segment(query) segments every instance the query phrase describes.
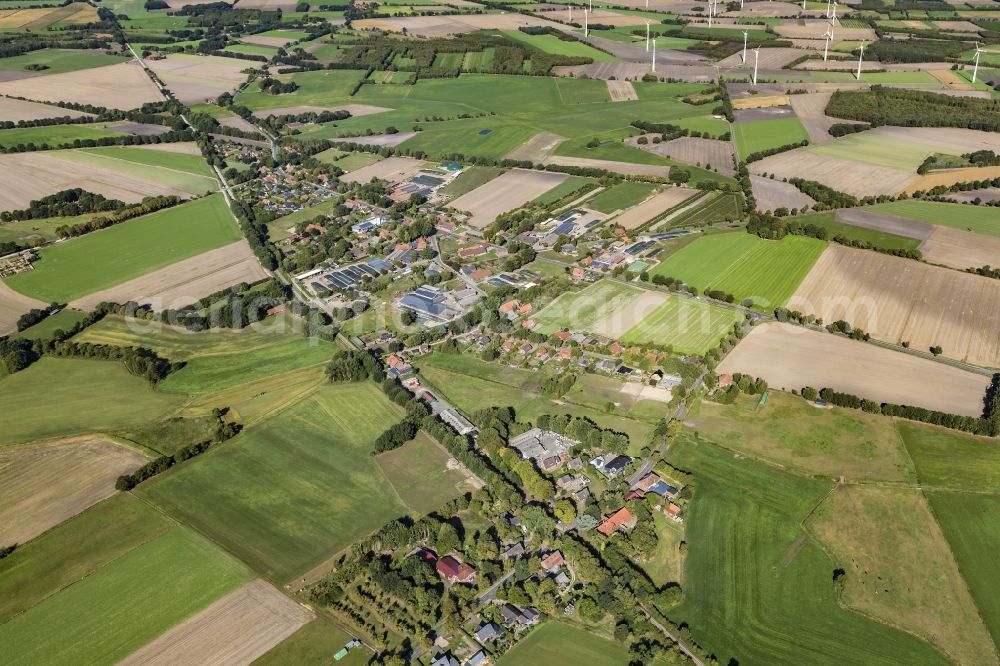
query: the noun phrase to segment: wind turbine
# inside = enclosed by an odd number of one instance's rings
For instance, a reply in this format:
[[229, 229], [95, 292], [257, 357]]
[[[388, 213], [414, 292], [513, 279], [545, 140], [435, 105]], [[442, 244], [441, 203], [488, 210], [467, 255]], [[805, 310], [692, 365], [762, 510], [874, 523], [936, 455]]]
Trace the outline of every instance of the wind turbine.
[[832, 31], [829, 30], [824, 34], [825, 40], [823, 59], [825, 63], [827, 60], [828, 48], [833, 37]]
[[589, 0], [589, 11], [592, 12], [593, 10], [592, 0]]
[[650, 46], [650, 22], [646, 20], [646, 44], [645, 42], [646, 51], [649, 52]]
[[589, 21], [588, 23], [589, 14], [587, 8], [584, 8], [585, 22], [584, 20], [585, 37], [589, 36]]
[[836, 0], [834, 0], [832, 4], [831, 22], [831, 26], [836, 24], [836, 10], [837, 4]]
[[864, 43], [862, 42], [859, 47], [859, 60], [856, 80], [860, 80], [862, 64], [864, 47]]
[[759, 57], [759, 52], [760, 48], [759, 46], [754, 49], [755, 55], [755, 61], [753, 73], [752, 83], [755, 87], [757, 83], [757, 76]]
[[744, 45], [742, 53], [742, 61], [745, 65], [746, 60], [746, 56], [748, 37], [748, 31], [744, 30], [743, 32], [744, 38]]
[[978, 42], [976, 42], [975, 59], [974, 68], [971, 81], [974, 84], [976, 80], [980, 55], [982, 50]]
[[572, 23], [572, 10], [573, 6], [571, 4], [567, 6], [569, 14], [569, 22]]
[[827, 18], [830, 18], [831, 2], [830, 0], [827, 0], [827, 4], [826, 15]]
[[652, 72], [655, 73], [656, 69], [656, 38], [652, 38]]

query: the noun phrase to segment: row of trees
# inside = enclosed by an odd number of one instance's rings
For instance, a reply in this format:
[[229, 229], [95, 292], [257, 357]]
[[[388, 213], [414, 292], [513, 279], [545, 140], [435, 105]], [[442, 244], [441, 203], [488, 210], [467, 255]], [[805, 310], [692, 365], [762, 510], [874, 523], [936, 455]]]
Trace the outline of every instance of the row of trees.
[[146, 197], [138, 204], [126, 207], [116, 208], [114, 213], [96, 217], [70, 225], [61, 225], [55, 229], [55, 234], [61, 238], [75, 237], [94, 231], [106, 228], [125, 221], [180, 204], [183, 200], [178, 196], [172, 195]]
[[81, 188], [72, 188], [55, 193], [30, 202], [27, 209], [0, 212], [0, 221], [7, 222], [17, 220], [41, 219], [53, 217], [72, 217], [86, 213], [120, 210], [126, 206], [123, 201], [108, 199], [102, 195], [89, 192]]
[[1000, 99], [987, 99], [967, 97], [959, 97], [902, 88], [892, 88], [875, 85], [868, 91], [856, 91], [840, 90], [834, 92], [826, 108], [826, 115], [869, 123], [873, 126], [890, 125], [916, 127], [956, 127], [995, 132], [1000, 131]]

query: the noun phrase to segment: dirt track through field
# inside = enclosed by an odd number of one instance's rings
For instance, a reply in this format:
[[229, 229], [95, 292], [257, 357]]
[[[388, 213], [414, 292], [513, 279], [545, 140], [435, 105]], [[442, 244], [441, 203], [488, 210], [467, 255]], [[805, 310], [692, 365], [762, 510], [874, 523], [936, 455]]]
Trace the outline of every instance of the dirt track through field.
[[717, 372], [729, 374], [738, 372], [764, 378], [771, 387], [790, 391], [809, 386], [819, 389], [829, 388], [881, 402], [910, 405], [970, 416], [981, 416], [989, 378], [940, 363], [838, 336], [806, 329], [789, 324], [773, 322], [757, 325], [718, 366]]
[[51, 105], [4, 97], [0, 97], [0, 121], [17, 122], [31, 120], [68, 117], [73, 118], [92, 117], [92, 114]]
[[796, 208], [801, 209], [814, 203], [813, 199], [799, 190], [795, 186], [780, 180], [767, 178], [755, 175], [750, 176], [752, 189], [757, 205], [757, 210], [764, 211], [772, 211], [783, 207], [789, 210]]
[[0, 336], [15, 332], [18, 318], [32, 309], [46, 307], [48, 304], [29, 297], [12, 290], [4, 283], [0, 281]]
[[469, 225], [482, 229], [492, 223], [498, 215], [513, 210], [538, 197], [564, 181], [569, 176], [562, 173], [539, 171], [516, 168], [509, 171], [451, 202], [450, 207], [471, 213]]
[[0, 450], [0, 528], [0, 545], [22, 544], [113, 494], [116, 477], [133, 471], [149, 460], [137, 452], [96, 437], [81, 437], [48, 444], [11, 447]]
[[344, 181], [350, 183], [367, 183], [376, 178], [382, 179], [392, 183], [397, 183], [417, 175], [425, 163], [417, 159], [402, 157], [390, 157], [348, 173], [340, 178]]
[[72, 302], [72, 307], [85, 310], [93, 309], [98, 303], [105, 302], [123, 303], [129, 301], [152, 305], [156, 311], [188, 305], [203, 297], [242, 282], [252, 283], [265, 278], [269, 275], [262, 267], [245, 240], [236, 242], [169, 265], [142, 276], [110, 288], [83, 297]]
[[135, 109], [145, 103], [163, 101], [162, 95], [137, 62], [132, 61], [112, 65], [0, 83], [0, 94], [47, 102], [63, 101], [100, 106], [123, 110]]
[[909, 342], [914, 349], [925, 350], [940, 344], [945, 356], [992, 368], [1000, 367], [1000, 281], [878, 253], [830, 244], [788, 303], [788, 308], [821, 317], [826, 322], [844, 320], [866, 331], [874, 338], [894, 343]]
[[932, 232], [919, 248], [926, 261], [951, 267], [961, 270], [969, 268], [979, 268], [987, 265], [995, 267], [1000, 266], [1000, 238], [947, 227], [935, 226]]
[[58, 158], [59, 151], [14, 154], [0, 155], [0, 170], [4, 175], [4, 187], [0, 189], [0, 210], [5, 211], [25, 209], [31, 201], [64, 190], [78, 187], [111, 199], [116, 199], [130, 203], [139, 203], [144, 197], [174, 195], [189, 198], [190, 194], [115, 172], [101, 170], [92, 166]]
[[635, 229], [668, 210], [677, 206], [700, 192], [696, 190], [682, 187], [670, 187], [661, 192], [649, 198], [614, 218], [612, 224], [621, 226], [628, 230]]
[[250, 664], [312, 619], [313, 614], [266, 582], [256, 579], [220, 599], [120, 662], [118, 666], [173, 666], [183, 664], [217, 665]]

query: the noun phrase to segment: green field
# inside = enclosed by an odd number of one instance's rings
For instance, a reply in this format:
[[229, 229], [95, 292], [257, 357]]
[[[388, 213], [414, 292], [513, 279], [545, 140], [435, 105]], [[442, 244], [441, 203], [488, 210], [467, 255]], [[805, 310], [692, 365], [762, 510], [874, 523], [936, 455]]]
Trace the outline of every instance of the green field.
[[0, 58], [0, 70], [9, 71], [24, 70], [27, 65], [47, 65], [48, 69], [42, 70], [43, 74], [53, 74], [74, 71], [124, 62], [129, 58], [118, 56], [112, 56], [91, 51], [78, 51], [63, 49], [40, 49], [22, 55]]
[[504, 171], [499, 167], [471, 166], [465, 168], [453, 181], [441, 188], [441, 192], [451, 197], [458, 197], [477, 188], [500, 175]]
[[620, 282], [606, 279], [594, 283], [580, 290], [562, 293], [551, 303], [532, 317], [540, 325], [535, 330], [547, 335], [562, 329], [587, 332], [593, 332], [603, 322], [613, 316], [643, 294], [643, 289]]
[[549, 666], [581, 666], [585, 664], [624, 664], [629, 662], [629, 653], [621, 643], [604, 638], [590, 631], [557, 622], [548, 622], [533, 630], [527, 637], [519, 641], [516, 646], [498, 660], [498, 666], [526, 666], [538, 664]]
[[[316, 619], [301, 628], [268, 652], [253, 662], [254, 666], [283, 666], [294, 664], [303, 666], [328, 664], [333, 656], [353, 638], [324, 619]], [[349, 655], [336, 663], [345, 666], [365, 666], [371, 658], [371, 653], [364, 646], [350, 650]]]
[[923, 161], [932, 154], [940, 152], [940, 148], [927, 144], [922, 144], [914, 141], [902, 142], [893, 137], [877, 135], [870, 132], [860, 132], [840, 137], [830, 141], [810, 146], [806, 150], [819, 155], [914, 173]]
[[244, 44], [240, 43], [227, 45], [224, 50], [225, 51], [243, 54], [258, 55], [270, 58], [277, 54], [278, 49], [274, 47], [252, 44]]
[[994, 208], [910, 199], [865, 207], [866, 210], [902, 217], [909, 219], [1000, 237], [1000, 217]]
[[192, 524], [265, 575], [282, 582], [304, 572], [393, 518], [410, 513], [370, 455], [373, 440], [387, 427], [398, 420], [400, 412], [372, 382], [326, 386], [309, 397], [253, 427], [227, 445], [211, 451], [193, 463], [141, 485], [139, 493], [179, 519]]
[[657, 274], [673, 277], [701, 290], [714, 289], [733, 294], [738, 301], [751, 297], [756, 306], [768, 309], [784, 305], [807, 274], [826, 246], [825, 242], [807, 237], [790, 235], [779, 241], [765, 240], [742, 231], [701, 237], [672, 254], [651, 272]]
[[802, 663], [805, 654], [811, 665], [876, 664], [948, 664], [943, 656], [917, 638], [838, 607], [832, 576], [834, 564], [804, 532], [800, 523], [834, 484], [784, 474], [774, 467], [742, 458], [685, 434], [676, 439], [668, 454], [669, 463], [694, 473], [697, 483], [696, 498], [689, 509], [685, 527], [685, 540], [689, 544], [684, 577], [685, 602], [669, 613], [671, 621], [688, 623], [694, 640], [716, 656], [721, 664], [735, 658], [742, 664]]
[[543, 205], [547, 205], [555, 203], [572, 193], [580, 191], [582, 196], [582, 188], [588, 185], [592, 189], [597, 187], [597, 181], [590, 178], [579, 176], [569, 176], [566, 180], [534, 200]]
[[800, 397], [772, 390], [765, 406], [758, 407], [759, 396], [741, 396], [733, 405], [723, 405], [705, 399], [694, 408], [688, 418], [699, 432], [711, 438], [713, 442], [743, 454], [759, 458], [803, 475], [834, 479], [843, 474], [852, 480], [914, 481], [916, 476], [891, 420], [858, 411], [838, 408], [819, 409]]
[[394, 450], [380, 454], [375, 459], [384, 474], [401, 499], [413, 513], [423, 515], [434, 511], [459, 495], [458, 485], [465, 480], [462, 472], [447, 469], [449, 453], [422, 431], [415, 439]]
[[663, 304], [643, 318], [641, 322], [631, 328], [620, 338], [622, 342], [635, 344], [650, 343], [672, 346], [674, 350], [681, 353], [702, 355], [718, 345], [719, 341], [728, 334], [733, 324], [743, 319], [743, 315], [739, 312], [703, 302], [696, 301], [671, 295]]
[[594, 48], [582, 41], [564, 41], [553, 35], [548, 34], [540, 35], [532, 35], [516, 30], [503, 30], [503, 35], [513, 41], [535, 50], [557, 55], [577, 57], [589, 57], [596, 62], [617, 61], [614, 56]]
[[86, 314], [80, 311], [69, 308], [65, 308], [55, 314], [48, 317], [37, 324], [15, 335], [18, 337], [33, 339], [44, 339], [51, 338], [53, 334], [56, 330], [60, 330], [67, 331], [79, 322], [86, 318]]
[[220, 551], [206, 539], [183, 527], [175, 527], [104, 566], [74, 585], [69, 586], [0, 626], [0, 643], [5, 646], [5, 659], [10, 663], [43, 663], [50, 664], [115, 663], [178, 623], [249, 580], [253, 574], [243, 565]]
[[874, 246], [882, 248], [895, 249], [914, 250], [918, 248], [922, 241], [918, 239], [866, 228], [836, 221], [834, 212], [825, 212], [799, 216], [791, 218], [801, 223], [817, 225], [826, 229], [831, 239], [837, 236], [841, 236], [853, 240], [870, 243]]
[[112, 147], [91, 148], [54, 153], [53, 156], [101, 170], [117, 173], [196, 195], [200, 195], [217, 190], [218, 186], [210, 168], [201, 156], [139, 147]]
[[[38, 147], [47, 146], [51, 147], [69, 145], [78, 140], [96, 140], [114, 137], [122, 137], [122, 133], [115, 131], [114, 127], [103, 124], [86, 125], [82, 124], [69, 124], [67, 125], [53, 125], [0, 130], [0, 148], [8, 148], [20, 145], [34, 144]], [[53, 112], [53, 117], [59, 117], [58, 110]]]
[[654, 191], [655, 186], [649, 183], [630, 181], [625, 181], [602, 191], [587, 203], [588, 207], [604, 213], [611, 213], [617, 210], [629, 208], [645, 200]]
[[745, 122], [737, 122], [733, 124], [733, 136], [740, 161], [745, 161], [750, 154], [770, 149], [798, 143], [809, 138], [804, 127], [797, 117], [791, 117], [768, 120], [760, 120]]
[[58, 217], [28, 220], [14, 222], [0, 223], [0, 242], [50, 240], [57, 238], [56, 229], [61, 226], [75, 224], [101, 215], [101, 213], [90, 213], [74, 217]]
[[15, 275], [6, 280], [8, 286], [24, 294], [50, 302], [69, 302], [76, 298], [113, 286], [189, 257], [240, 240], [241, 234], [221, 195], [217, 194], [141, 217], [43, 249], [32, 270]]
[[4, 427], [0, 433], [0, 446], [50, 437], [97, 431], [105, 431], [156, 419], [180, 405], [183, 397], [164, 394], [151, 388], [146, 380], [129, 374], [121, 362], [83, 359], [45, 357], [30, 367], [0, 380], [0, 413], [4, 414]]
[[967, 435], [939, 428], [901, 421], [898, 427], [903, 441], [916, 468], [918, 480], [923, 487], [960, 491], [1000, 493], [1000, 449], [995, 440]]
[[320, 70], [287, 75], [280, 75], [275, 78], [284, 81], [293, 80], [299, 87], [293, 94], [271, 95], [260, 90], [257, 85], [251, 85], [237, 95], [236, 103], [255, 110], [263, 110], [293, 106], [307, 105], [323, 107], [346, 103], [357, 100], [357, 96], [349, 98], [349, 94], [354, 87], [364, 76], [365, 72], [357, 70]]
[[949, 544], [965, 581], [995, 643], [1000, 644], [1000, 598], [996, 593], [996, 585], [1000, 575], [1000, 560], [995, 556], [1000, 548], [1000, 523], [997, 519], [1000, 511], [1000, 496], [945, 492], [929, 492], [927, 497]]

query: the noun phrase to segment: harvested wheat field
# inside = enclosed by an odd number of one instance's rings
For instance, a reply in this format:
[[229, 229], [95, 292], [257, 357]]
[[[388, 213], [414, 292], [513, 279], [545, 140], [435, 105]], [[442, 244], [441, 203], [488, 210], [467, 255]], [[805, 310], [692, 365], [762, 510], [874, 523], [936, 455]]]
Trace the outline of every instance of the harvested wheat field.
[[649, 142], [645, 144], [638, 144], [638, 136], [628, 139], [628, 144], [648, 152], [700, 167], [713, 170], [727, 176], [735, 175], [733, 147], [732, 142], [692, 137], [682, 137], [664, 142], [652, 143], [652, 135], [648, 135]]
[[9, 334], [16, 331], [17, 322], [20, 316], [35, 308], [46, 307], [48, 304], [29, 297], [12, 290], [4, 283], [0, 281], [0, 336]]
[[[765, 95], [749, 96], [733, 101], [732, 105], [735, 110], [758, 109], [763, 109], [775, 107], [786, 107], [790, 104], [789, 95]], [[737, 120], [751, 120], [754, 118], [737, 118]]]
[[[792, 22], [774, 26], [774, 32], [783, 38], [796, 39], [814, 39], [822, 36], [828, 28], [828, 22], [824, 17], [814, 19], [806, 19], [800, 24]], [[870, 28], [849, 28], [838, 25], [836, 29], [836, 36], [838, 40], [857, 41], [863, 41], [870, 42], [876, 39], [875, 31]]]
[[67, 117], [71, 118], [92, 117], [92, 114], [70, 109], [65, 109], [57, 106], [4, 97], [0, 97], [0, 121], [16, 122], [32, 120]]
[[[590, 22], [593, 24], [600, 24], [618, 26], [635, 26], [644, 25], [646, 21], [644, 17], [636, 15], [627, 15], [604, 9], [593, 9], [590, 13]], [[563, 5], [556, 8], [541, 10], [536, 12], [541, 16], [558, 21], [565, 21], [568, 17], [566, 8]], [[583, 11], [578, 8], [578, 11]]]
[[559, 144], [567, 138], [551, 132], [542, 132], [533, 136], [529, 141], [510, 152], [506, 157], [508, 159], [522, 161], [540, 162], [549, 157]]
[[717, 368], [718, 373], [744, 373], [764, 378], [771, 387], [789, 391], [806, 387], [829, 388], [877, 401], [916, 406], [969, 416], [981, 416], [983, 409], [983, 399], [991, 378], [930, 360], [865, 343], [784, 323], [770, 322], [755, 326], [747, 337], [736, 346]]
[[100, 170], [91, 166], [57, 158], [50, 152], [44, 153], [36, 152], [0, 155], [0, 170], [5, 174], [5, 187], [0, 190], [0, 210], [4, 211], [25, 209], [31, 201], [67, 189], [79, 187], [91, 192], [130, 203], [137, 203], [147, 196], [175, 195], [187, 198], [189, 194], [114, 172]]
[[424, 165], [423, 161], [411, 158], [401, 157], [391, 157], [350, 172], [341, 177], [343, 181], [351, 183], [367, 183], [376, 178], [393, 183], [397, 183], [417, 175]]
[[612, 219], [612, 224], [629, 230], [637, 228], [654, 219], [666, 211], [679, 205], [699, 193], [699, 190], [682, 187], [668, 187], [663, 191], [651, 197], [629, 209]]
[[926, 261], [962, 270], [987, 266], [1000, 266], [1000, 238], [942, 226], [934, 226], [932, 232], [919, 248]]
[[751, 174], [750, 178], [753, 194], [757, 204], [757, 211], [772, 211], [782, 208], [789, 210], [796, 208], [801, 210], [815, 203], [813, 199], [799, 190], [795, 186], [785, 182]]
[[841, 121], [830, 117], [825, 114], [825, 109], [833, 93], [820, 93], [795, 94], [789, 97], [790, 105], [808, 133], [811, 142], [815, 144], [833, 139], [828, 130], [831, 126]]
[[167, 632], [120, 662], [119, 666], [195, 664], [249, 664], [267, 652], [313, 618], [313, 614], [263, 580], [257, 579], [228, 594]]
[[243, 70], [255, 68], [259, 63], [226, 57], [179, 54], [171, 54], [164, 59], [158, 60], [148, 60], [146, 64], [153, 70], [179, 101], [189, 104], [213, 100], [223, 93], [235, 90], [247, 77]]
[[958, 183], [978, 181], [993, 179], [1000, 177], [1000, 166], [992, 166], [988, 167], [978, 167], [937, 170], [917, 178], [908, 184], [904, 191], [909, 194], [919, 191], [926, 191], [938, 186], [948, 186]]
[[929, 238], [935, 227], [933, 225], [922, 222], [874, 212], [857, 209], [845, 209], [836, 211], [835, 216], [836, 221], [873, 230], [923, 240]]
[[393, 110], [391, 108], [364, 104], [348, 104], [331, 107], [322, 107], [307, 105], [284, 107], [258, 111], [254, 115], [264, 118], [274, 116], [293, 115], [297, 115], [305, 113], [314, 113], [319, 114], [327, 111], [331, 112], [344, 111], [348, 112], [353, 116], [364, 116]]
[[4, 82], [0, 84], [0, 94], [49, 102], [61, 101], [100, 106], [122, 110], [134, 109], [146, 103], [163, 101], [163, 96], [138, 63], [131, 61], [107, 66]]
[[258, 130], [255, 126], [239, 116], [235, 115], [226, 117], [216, 118], [221, 126], [242, 130], [241, 131], [253, 133], [258, 132]]
[[666, 178], [668, 177], [670, 167], [608, 160], [574, 157], [558, 155], [552, 155], [544, 160], [543, 164], [550, 164], [602, 169], [625, 175], [645, 175]]
[[918, 177], [914, 174], [891, 168], [857, 162], [814, 153], [805, 148], [800, 148], [761, 159], [748, 165], [750, 172], [757, 175], [774, 175], [778, 180], [799, 177], [819, 182], [836, 190], [860, 197], [883, 194], [894, 195], [902, 191]]
[[635, 101], [639, 99], [637, 94], [631, 82], [619, 80], [609, 80], [606, 82], [612, 102]]
[[185, 306], [213, 293], [242, 282], [251, 283], [265, 278], [269, 275], [261, 266], [258, 260], [244, 240], [233, 243], [180, 261], [105, 290], [99, 291], [73, 301], [72, 307], [87, 310], [102, 302], [112, 302], [123, 303], [129, 301], [150, 305], [157, 311]]
[[0, 451], [0, 495], [4, 499], [0, 506], [0, 544], [6, 546], [17, 543], [24, 543], [113, 494], [117, 477], [133, 471], [148, 461], [146, 456], [103, 439], [92, 437], [79, 437], [52, 443], [14, 447]]
[[[784, 47], [772, 48], [765, 47], [760, 49], [758, 66], [760, 70], [776, 70], [784, 68], [787, 64], [803, 56], [804, 52], [800, 49]], [[748, 66], [742, 62], [742, 48], [738, 52], [719, 61], [718, 66], [722, 68], [744, 68]], [[747, 63], [752, 67], [754, 59], [754, 54], [751, 50], [747, 50]]]
[[482, 229], [492, 223], [498, 215], [513, 210], [538, 197], [564, 181], [568, 176], [567, 174], [515, 168], [507, 172], [451, 202], [450, 208], [471, 213], [469, 225]]
[[86, 24], [98, 22], [97, 10], [92, 5], [81, 3], [73, 3], [62, 6], [40, 7], [32, 7], [12, 9], [0, 9], [0, 29], [5, 30], [44, 31], [55, 24]]
[[945, 356], [988, 367], [1000, 367], [1000, 281], [878, 253], [830, 244], [789, 301], [789, 308], [821, 317], [826, 322], [842, 320], [866, 331], [874, 338], [894, 343], [909, 342], [912, 348], [924, 351], [935, 345], [941, 346]]
[[268, 11], [273, 11], [279, 9], [288, 12], [293, 12], [298, 0], [240, 0], [239, 3], [242, 9], [258, 9]]

